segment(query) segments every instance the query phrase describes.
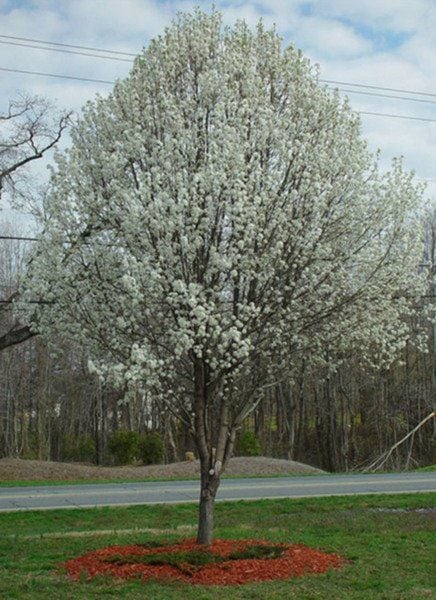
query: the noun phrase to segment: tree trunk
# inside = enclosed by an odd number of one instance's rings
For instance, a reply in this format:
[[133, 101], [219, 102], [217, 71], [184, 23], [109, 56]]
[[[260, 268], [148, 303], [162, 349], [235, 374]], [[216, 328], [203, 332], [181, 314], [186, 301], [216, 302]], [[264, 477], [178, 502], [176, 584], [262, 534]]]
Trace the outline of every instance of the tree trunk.
[[178, 462], [180, 459], [177, 447], [174, 438], [173, 431], [174, 423], [174, 419], [171, 415], [167, 414], [163, 424], [164, 430], [164, 443], [165, 451], [167, 462]]
[[94, 397], [94, 430], [95, 452], [95, 463], [100, 466], [104, 464], [105, 444], [105, 422], [107, 410], [105, 403], [105, 396], [104, 398], [105, 391], [99, 381], [92, 381], [95, 388]]
[[[201, 476], [201, 486], [199, 506], [199, 521], [197, 537], [197, 543], [209, 545], [213, 538], [214, 516], [214, 506], [215, 498], [220, 482], [220, 477], [226, 466], [232, 454], [236, 435], [236, 424], [231, 425], [229, 417], [229, 399], [222, 396], [222, 382], [218, 382], [212, 396], [209, 384], [207, 365], [201, 359], [194, 359], [194, 411], [195, 441], [200, 460]], [[215, 413], [212, 402], [216, 402], [219, 408]]]
[[215, 475], [210, 475], [208, 469], [202, 466], [201, 473], [201, 486], [199, 506], [199, 520], [197, 538], [197, 543], [207, 545], [211, 544], [213, 538], [214, 522], [214, 508], [216, 492], [219, 486], [219, 478]]

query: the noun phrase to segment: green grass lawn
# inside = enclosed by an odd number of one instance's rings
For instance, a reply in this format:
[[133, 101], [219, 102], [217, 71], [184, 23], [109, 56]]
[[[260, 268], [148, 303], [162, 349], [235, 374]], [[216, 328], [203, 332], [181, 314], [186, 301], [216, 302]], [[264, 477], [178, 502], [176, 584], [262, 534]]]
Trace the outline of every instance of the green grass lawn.
[[143, 583], [139, 581], [121, 582], [104, 578], [91, 581], [72, 582], [55, 570], [61, 561], [107, 545], [141, 543], [153, 540], [173, 541], [194, 535], [197, 513], [195, 504], [169, 505], [4, 513], [0, 515], [0, 596], [2, 600], [56, 598], [63, 600], [105, 598], [169, 600], [278, 599], [296, 598], [301, 599], [422, 599], [435, 597], [435, 582], [431, 580], [434, 534], [431, 529], [434, 513], [412, 510], [436, 506], [436, 494], [417, 494], [254, 501], [246, 502], [218, 503], [216, 509], [216, 537], [264, 539], [273, 542], [298, 542], [327, 551], [336, 552], [353, 561], [340, 571], [283, 582], [274, 582], [233, 587], [197, 587], [180, 584]]
[[0, 481], [0, 488], [18, 487], [51, 486], [85, 485], [88, 484], [103, 484], [126, 483], [147, 483], [173, 481], [199, 481], [201, 476], [197, 476], [187, 477], [156, 477], [132, 479], [124, 478], [90, 479], [56, 480], [10, 480]]

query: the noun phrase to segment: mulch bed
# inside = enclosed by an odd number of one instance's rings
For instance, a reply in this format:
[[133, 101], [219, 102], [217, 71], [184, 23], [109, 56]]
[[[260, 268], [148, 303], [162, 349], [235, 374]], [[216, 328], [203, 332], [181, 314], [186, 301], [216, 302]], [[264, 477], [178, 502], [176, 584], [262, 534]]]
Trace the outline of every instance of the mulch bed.
[[[337, 569], [348, 561], [336, 554], [327, 553], [299, 544], [273, 544], [269, 542], [256, 540], [231, 540], [217, 539], [209, 547], [199, 546], [193, 538], [176, 544], [151, 547], [147, 545], [119, 546], [107, 547], [68, 561], [61, 565], [66, 571], [69, 577], [74, 580], [90, 579], [100, 575], [108, 575], [122, 579], [140, 578], [144, 580], [151, 579], [161, 581], [177, 580], [192, 584], [221, 585], [233, 585], [272, 580], [283, 580], [308, 574], [324, 573], [330, 569]], [[262, 554], [262, 549], [266, 558], [237, 558], [240, 556]], [[167, 555], [169, 564], [163, 564], [162, 555]]]

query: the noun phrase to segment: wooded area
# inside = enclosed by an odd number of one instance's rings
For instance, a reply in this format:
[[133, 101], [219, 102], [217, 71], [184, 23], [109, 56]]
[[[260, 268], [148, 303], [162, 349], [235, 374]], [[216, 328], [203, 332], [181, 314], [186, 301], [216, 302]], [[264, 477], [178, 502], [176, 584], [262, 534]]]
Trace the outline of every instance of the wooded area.
[[[243, 425], [240, 434], [247, 431], [253, 432], [261, 446], [253, 451], [265, 455], [302, 461], [333, 472], [364, 468], [406, 434], [434, 409], [435, 388], [435, 330], [429, 332], [428, 354], [406, 346], [391, 370], [371, 371], [363, 367], [357, 354], [341, 365], [336, 373], [325, 379], [325, 373], [306, 373], [304, 363], [299, 364], [298, 375], [293, 382], [286, 382], [267, 389], [256, 410]], [[5, 349], [0, 354], [0, 456], [105, 463], [114, 461], [107, 448], [108, 440], [117, 431], [159, 432], [164, 441], [164, 461], [183, 460], [186, 451], [195, 451], [194, 443], [187, 428], [150, 397], [140, 398], [120, 406], [121, 393], [102, 384], [96, 375], [89, 375], [86, 358], [66, 339], [55, 351], [42, 337], [33, 337], [25, 342]], [[410, 468], [434, 462], [431, 437], [434, 425], [431, 419], [391, 455], [385, 468]], [[0, 246], [1, 284], [2, 298], [11, 298], [17, 287], [30, 243], [2, 239]], [[428, 225], [427, 250], [422, 262], [435, 264], [436, 220], [433, 216]], [[10, 303], [0, 307], [2, 333], [14, 326]], [[423, 311], [433, 300], [434, 289], [429, 281], [429, 297], [423, 300]], [[2, 235], [17, 236], [17, 231], [2, 223]], [[253, 452], [246, 443], [242, 450]], [[236, 452], [242, 451], [237, 443]]]
[[[397, 364], [391, 371], [369, 374], [359, 370], [358, 358], [340, 368], [337, 374], [328, 380], [317, 382], [310, 378], [296, 384], [282, 384], [268, 391], [252, 416], [241, 429], [253, 431], [260, 442], [261, 455], [292, 459], [333, 471], [341, 471], [362, 468], [387, 449], [410, 430], [432, 410], [433, 385], [430, 377], [432, 356], [405, 350], [403, 354], [405, 365]], [[65, 342], [63, 355], [52, 356], [43, 340], [37, 338], [1, 352], [0, 409], [1, 413], [0, 456], [103, 463], [108, 460], [105, 450], [108, 437], [116, 430], [159, 431], [165, 441], [165, 461], [183, 460], [185, 451], [194, 451], [194, 445], [183, 425], [178, 423], [151, 401], [142, 400], [118, 407], [119, 393], [102, 388], [96, 377], [88, 374], [83, 359]], [[431, 432], [434, 425], [430, 422], [392, 456], [389, 468], [413, 467], [431, 462]]]

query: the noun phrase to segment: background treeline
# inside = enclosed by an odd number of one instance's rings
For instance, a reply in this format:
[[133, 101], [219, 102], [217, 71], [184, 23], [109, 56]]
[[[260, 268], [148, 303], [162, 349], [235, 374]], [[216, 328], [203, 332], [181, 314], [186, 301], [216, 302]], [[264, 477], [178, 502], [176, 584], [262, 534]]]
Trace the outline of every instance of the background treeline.
[[[62, 352], [52, 356], [42, 339], [35, 338], [23, 344], [3, 351], [0, 356], [1, 373], [0, 386], [0, 455], [48, 460], [95, 462], [101, 464], [184, 460], [185, 451], [195, 451], [189, 432], [169, 414], [161, 411], [159, 406], [140, 398], [128, 404], [119, 405], [119, 393], [103, 387], [97, 379], [87, 373], [86, 366], [65, 341]], [[292, 385], [285, 384], [269, 389], [253, 414], [244, 425], [236, 450], [238, 454], [264, 455], [301, 461], [332, 471], [341, 471], [364, 467], [400, 439], [431, 412], [434, 387], [431, 376], [433, 356], [407, 349], [403, 352], [404, 361], [388, 371], [370, 374], [363, 372], [357, 359], [344, 364], [331, 379], [318, 381], [302, 374], [301, 381]], [[396, 468], [428, 464], [432, 461], [431, 435], [433, 425], [430, 421], [393, 454], [389, 466]], [[150, 456], [144, 449], [151, 432], [159, 434], [156, 448]]]
[[[55, 353], [43, 338], [35, 337], [0, 352], [0, 457], [14, 457], [113, 464], [167, 462], [183, 460], [187, 451], [195, 451], [193, 442], [185, 426], [150, 398], [139, 397], [128, 404], [122, 404], [120, 393], [103, 385], [95, 375], [88, 374], [85, 357], [67, 340], [57, 341]], [[435, 325], [428, 325], [428, 353], [418, 352], [411, 344], [402, 351], [394, 365], [387, 371], [372, 371], [363, 366], [360, 355], [351, 356], [329, 379], [322, 373], [306, 372], [303, 359], [292, 383], [283, 383], [267, 390], [256, 410], [243, 425], [235, 451], [239, 455], [258, 454], [301, 461], [331, 471], [344, 471], [365, 467], [408, 433], [433, 410], [436, 396], [436, 380]], [[384, 468], [410, 468], [434, 462], [432, 439], [434, 422], [430, 421], [393, 452]], [[17, 287], [25, 267], [26, 243], [12, 240], [0, 240], [0, 274], [1, 298], [9, 298]], [[428, 221], [426, 251], [422, 263], [435, 265], [436, 218], [434, 214]], [[0, 304], [0, 326], [5, 332], [15, 323], [9, 304]], [[429, 278], [428, 297], [422, 300], [422, 321], [436, 294], [434, 280]], [[0, 231], [14, 234], [13, 228], [3, 225]], [[417, 332], [420, 325], [419, 319], [413, 325]]]

